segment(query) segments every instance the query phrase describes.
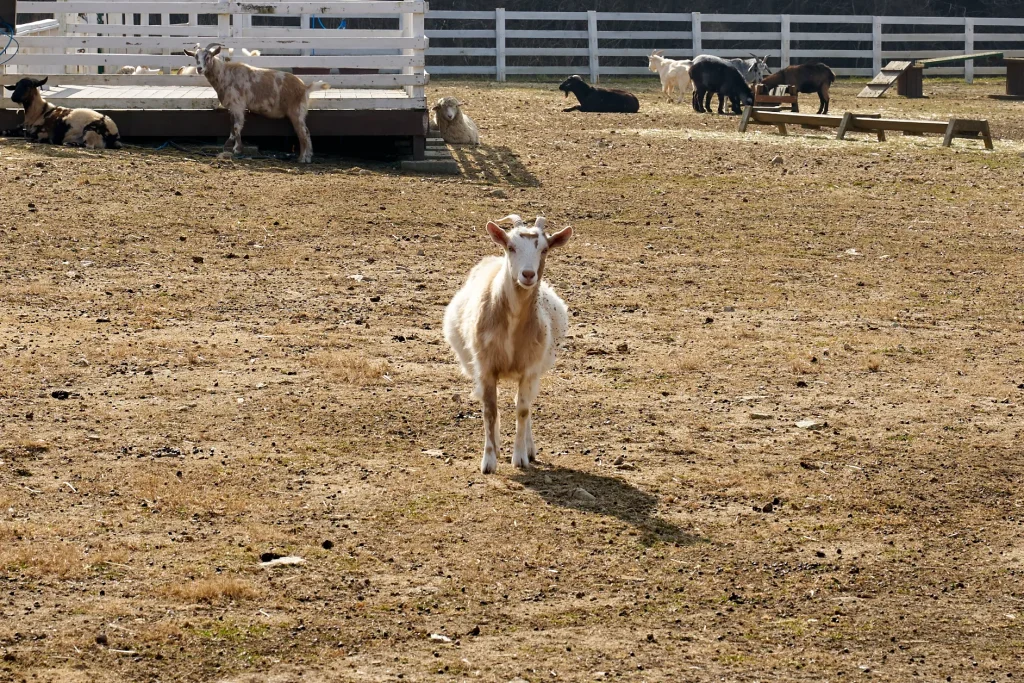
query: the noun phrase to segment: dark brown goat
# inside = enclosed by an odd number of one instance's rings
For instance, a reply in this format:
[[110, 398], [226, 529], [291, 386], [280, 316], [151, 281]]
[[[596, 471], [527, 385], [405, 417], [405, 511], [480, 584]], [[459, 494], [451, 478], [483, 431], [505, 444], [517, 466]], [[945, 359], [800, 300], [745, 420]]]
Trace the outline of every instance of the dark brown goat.
[[[790, 66], [764, 78], [762, 82], [765, 92], [769, 92], [778, 85], [795, 85], [799, 93], [818, 93], [820, 102], [818, 114], [827, 114], [830, 102], [829, 91], [831, 85], [835, 80], [835, 75], [829, 67], [822, 63], [810, 63]], [[793, 110], [797, 111], [795, 105]]]

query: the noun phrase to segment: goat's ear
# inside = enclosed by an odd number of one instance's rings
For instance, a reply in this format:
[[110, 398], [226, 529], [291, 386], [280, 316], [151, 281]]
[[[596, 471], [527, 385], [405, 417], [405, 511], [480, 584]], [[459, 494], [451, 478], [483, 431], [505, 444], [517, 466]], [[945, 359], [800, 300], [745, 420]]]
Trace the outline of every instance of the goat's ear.
[[39, 80], [34, 80], [32, 84], [36, 87], [40, 87], [46, 84], [48, 80], [48, 77], [43, 78], [45, 79]]
[[195, 57], [196, 51], [191, 51], [187, 48], [183, 50], [184, 54], [190, 57]]
[[222, 46], [218, 45], [208, 51], [211, 57], [215, 57], [216, 56], [221, 52]]
[[6, 90], [10, 91], [14, 91], [16, 88], [16, 86], [12, 86], [9, 85], [5, 86], [4, 86]]
[[573, 229], [570, 225], [551, 235], [548, 239], [548, 248], [555, 248], [563, 246], [569, 241], [573, 233]]
[[507, 247], [508, 243], [508, 237], [506, 232], [498, 225], [494, 221], [489, 221], [486, 226], [487, 231], [490, 235], [493, 241], [503, 247]]

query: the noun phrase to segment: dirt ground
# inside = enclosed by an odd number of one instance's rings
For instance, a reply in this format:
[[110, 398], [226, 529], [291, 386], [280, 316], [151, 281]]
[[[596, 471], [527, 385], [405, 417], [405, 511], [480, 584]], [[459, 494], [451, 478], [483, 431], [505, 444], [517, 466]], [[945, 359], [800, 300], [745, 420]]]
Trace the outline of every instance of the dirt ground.
[[[880, 111], [890, 116], [988, 117], [996, 137], [994, 153], [969, 140], [944, 150], [935, 136], [834, 141], [827, 131], [735, 133], [737, 118], [706, 115], [661, 100], [652, 80], [629, 82], [643, 102], [640, 115], [567, 114], [553, 83], [506, 84], [435, 80], [427, 94], [459, 96], [480, 125], [485, 145], [456, 152], [467, 173], [458, 178], [403, 175], [394, 165], [323, 158], [307, 169], [276, 160], [221, 161], [181, 151], [134, 148], [105, 153], [0, 142], [0, 681], [593, 681], [1010, 681], [1024, 677], [1024, 408], [1024, 103], [989, 100], [1003, 83], [926, 80], [927, 99], [855, 100], [861, 82], [836, 86], [832, 110]], [[527, 473], [511, 468], [512, 387], [502, 389], [504, 447], [497, 475], [480, 475], [481, 412], [441, 335], [442, 310], [476, 260], [497, 250], [483, 232], [485, 221], [513, 212], [577, 229], [567, 248], [549, 258], [547, 276], [572, 310], [569, 337], [555, 369], [543, 380], [534, 426], [542, 464]], [[303, 565], [262, 568], [263, 553], [301, 556]]]

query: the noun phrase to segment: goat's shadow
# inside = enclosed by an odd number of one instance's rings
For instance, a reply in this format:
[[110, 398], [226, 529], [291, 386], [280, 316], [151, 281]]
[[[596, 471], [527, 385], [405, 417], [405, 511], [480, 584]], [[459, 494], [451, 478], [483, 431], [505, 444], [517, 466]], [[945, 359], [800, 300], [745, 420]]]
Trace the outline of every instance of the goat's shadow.
[[492, 184], [506, 184], [518, 187], [539, 187], [540, 182], [523, 164], [515, 153], [507, 146], [475, 145], [449, 145], [449, 149], [462, 170], [465, 177], [476, 180], [482, 180]]
[[[637, 528], [641, 535], [641, 543], [648, 546], [663, 542], [690, 545], [707, 539], [685, 531], [678, 526], [656, 516], [658, 498], [639, 489], [619, 478], [589, 473], [553, 465], [538, 463], [533, 468], [512, 476], [515, 480], [534, 491], [550, 504], [579, 510], [590, 513], [615, 517]], [[595, 500], [587, 499], [588, 492]]]

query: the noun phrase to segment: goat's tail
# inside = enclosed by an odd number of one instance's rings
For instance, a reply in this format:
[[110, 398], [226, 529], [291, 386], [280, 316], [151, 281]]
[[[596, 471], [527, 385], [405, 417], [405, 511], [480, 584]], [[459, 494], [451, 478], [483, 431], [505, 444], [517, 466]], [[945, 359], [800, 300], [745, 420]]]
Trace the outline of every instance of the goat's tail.
[[830, 68], [826, 66], [829, 76], [828, 75], [829, 81], [829, 85], [833, 84], [836, 78], [835, 74], [834, 73]]
[[312, 92], [317, 89], [321, 89], [325, 90], [331, 87], [327, 82], [318, 80], [311, 83], [306, 86], [306, 92], [307, 96]]

